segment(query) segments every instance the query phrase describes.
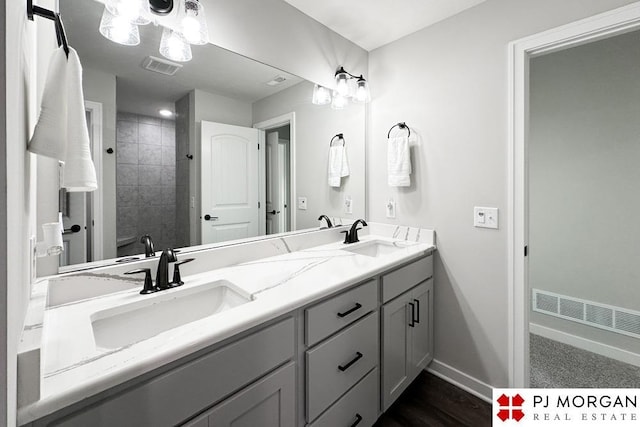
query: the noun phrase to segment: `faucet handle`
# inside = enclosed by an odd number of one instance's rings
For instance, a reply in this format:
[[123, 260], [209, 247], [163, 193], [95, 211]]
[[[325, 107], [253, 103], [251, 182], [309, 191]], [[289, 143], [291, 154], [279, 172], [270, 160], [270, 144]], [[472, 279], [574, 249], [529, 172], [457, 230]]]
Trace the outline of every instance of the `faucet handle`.
[[349, 242], [350, 236], [349, 230], [342, 230], [344, 231], [340, 231], [340, 233], [345, 233], [345, 239], [343, 243], [346, 244], [350, 243]]
[[128, 275], [145, 273], [144, 286], [142, 291], [140, 291], [140, 294], [149, 294], [157, 291], [158, 290], [154, 287], [151, 275], [151, 268], [142, 268], [133, 270], [123, 273]]
[[180, 265], [188, 263], [195, 260], [195, 258], [189, 258], [184, 260], [177, 262], [174, 263], [174, 269], [173, 280], [172, 282], [174, 286], [179, 286], [184, 284], [184, 283], [181, 278], [181, 275], [179, 267]]

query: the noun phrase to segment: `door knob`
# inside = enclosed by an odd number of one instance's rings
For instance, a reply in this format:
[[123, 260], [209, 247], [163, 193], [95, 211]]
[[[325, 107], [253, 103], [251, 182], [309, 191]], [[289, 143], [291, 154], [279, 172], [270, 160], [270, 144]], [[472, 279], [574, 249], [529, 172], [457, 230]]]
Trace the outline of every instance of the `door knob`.
[[67, 229], [64, 229], [63, 234], [70, 234], [79, 232], [82, 228], [80, 225], [76, 224]]
[[207, 213], [204, 217], [205, 220], [208, 221], [214, 221], [218, 220], [218, 217], [216, 216], [212, 216], [208, 214]]
[[275, 214], [279, 214], [281, 212], [279, 211], [273, 210], [267, 213], [269, 213], [275, 215]]

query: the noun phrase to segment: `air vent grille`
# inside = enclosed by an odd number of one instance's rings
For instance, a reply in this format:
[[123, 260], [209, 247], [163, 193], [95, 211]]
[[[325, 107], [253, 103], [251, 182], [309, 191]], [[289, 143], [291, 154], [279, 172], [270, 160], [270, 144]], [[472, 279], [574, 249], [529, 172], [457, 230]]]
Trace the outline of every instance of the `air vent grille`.
[[152, 56], [148, 56], [142, 63], [142, 67], [147, 70], [169, 76], [175, 75], [182, 67], [182, 65], [174, 63], [170, 61]]
[[576, 298], [539, 290], [532, 289], [532, 307], [533, 311], [577, 322], [621, 334], [640, 338], [640, 312]]

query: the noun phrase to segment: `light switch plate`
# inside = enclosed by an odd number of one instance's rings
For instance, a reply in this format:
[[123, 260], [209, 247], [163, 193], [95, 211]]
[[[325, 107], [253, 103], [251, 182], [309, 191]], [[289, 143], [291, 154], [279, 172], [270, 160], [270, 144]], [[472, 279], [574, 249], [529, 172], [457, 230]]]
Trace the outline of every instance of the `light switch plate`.
[[391, 219], [396, 217], [396, 202], [392, 199], [394, 198], [390, 198], [387, 202], [386, 207], [386, 217]]
[[345, 194], [344, 199], [344, 212], [347, 214], [352, 214], [353, 212], [353, 201], [351, 197], [352, 196], [346, 196]]
[[301, 210], [307, 210], [307, 198], [305, 197], [298, 197], [298, 209]]
[[483, 228], [498, 229], [499, 225], [498, 216], [498, 208], [482, 207], [474, 207], [474, 226], [476, 227]]

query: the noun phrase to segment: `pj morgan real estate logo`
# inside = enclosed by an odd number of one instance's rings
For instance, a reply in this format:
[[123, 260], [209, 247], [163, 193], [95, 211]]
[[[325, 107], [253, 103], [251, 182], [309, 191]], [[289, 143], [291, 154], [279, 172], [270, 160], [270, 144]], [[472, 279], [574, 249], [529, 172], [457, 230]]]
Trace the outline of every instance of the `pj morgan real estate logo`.
[[640, 426], [640, 389], [493, 389], [493, 426], [513, 427], [550, 426], [614, 427], [619, 426]]

